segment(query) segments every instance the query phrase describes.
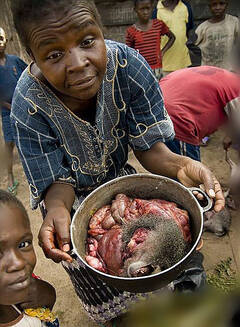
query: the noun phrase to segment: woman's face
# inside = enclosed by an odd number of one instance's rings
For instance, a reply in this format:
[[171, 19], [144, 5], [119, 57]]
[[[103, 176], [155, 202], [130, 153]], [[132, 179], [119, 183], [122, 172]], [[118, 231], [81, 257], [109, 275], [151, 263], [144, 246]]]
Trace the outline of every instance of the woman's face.
[[97, 94], [105, 74], [107, 61], [106, 48], [102, 32], [89, 11], [83, 8], [74, 8], [68, 12], [65, 16], [53, 15], [40, 24], [32, 27], [29, 33], [30, 47], [34, 60], [43, 75], [50, 84], [50, 85], [64, 96], [81, 100], [90, 100]]
[[0, 205], [0, 304], [5, 305], [9, 305], [24, 302], [28, 299], [29, 293], [29, 287], [32, 276], [32, 273], [36, 263], [36, 259], [32, 243], [32, 235], [29, 222], [27, 218], [19, 208], [12, 204], [10, 205]]

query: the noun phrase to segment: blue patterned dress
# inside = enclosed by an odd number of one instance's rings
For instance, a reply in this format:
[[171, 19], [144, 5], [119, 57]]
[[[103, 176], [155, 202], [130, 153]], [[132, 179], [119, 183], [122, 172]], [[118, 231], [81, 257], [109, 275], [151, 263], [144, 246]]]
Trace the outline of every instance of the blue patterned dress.
[[[75, 208], [79, 200], [98, 186], [112, 179], [130, 172], [126, 165], [128, 157], [128, 145], [137, 150], [149, 150], [153, 144], [170, 140], [174, 137], [174, 131], [172, 123], [164, 107], [162, 95], [158, 82], [145, 60], [139, 53], [123, 44], [110, 41], [106, 41], [108, 61], [106, 74], [98, 93], [97, 100], [95, 123], [91, 124], [79, 118], [62, 103], [48, 87], [30, 73], [30, 69], [24, 72], [17, 86], [11, 115], [16, 142], [30, 188], [32, 208], [36, 208], [43, 199], [44, 193], [52, 183], [68, 183], [74, 187], [76, 195]], [[137, 299], [138, 295], [120, 291], [109, 286], [92, 276], [76, 258], [73, 264], [64, 264], [77, 293], [89, 315], [97, 322], [103, 323], [121, 314], [129, 305]]]

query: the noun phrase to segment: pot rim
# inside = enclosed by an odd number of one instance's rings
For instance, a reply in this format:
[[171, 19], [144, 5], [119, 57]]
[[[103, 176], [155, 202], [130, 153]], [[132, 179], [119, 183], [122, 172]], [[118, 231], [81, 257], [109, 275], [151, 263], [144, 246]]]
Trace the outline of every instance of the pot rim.
[[[80, 205], [76, 211], [73, 217], [70, 228], [70, 232], [71, 240], [73, 247], [73, 253], [76, 254], [81, 261], [86, 266], [95, 273], [99, 274], [106, 278], [111, 278], [117, 280], [126, 281], [130, 282], [131, 281], [151, 279], [157, 276], [160, 276], [169, 272], [181, 265], [192, 253], [196, 248], [201, 238], [203, 230], [203, 209], [192, 192], [190, 187], [188, 188], [182, 184], [170, 178], [161, 175], [142, 173], [137, 174], [133, 174], [115, 178], [103, 184], [98, 187], [87, 196]], [[138, 277], [123, 277], [107, 274], [96, 269], [89, 265], [82, 257], [78, 252], [73, 237], [73, 233], [75, 226], [75, 221], [77, 218], [79, 212], [84, 205], [84, 202], [88, 200], [88, 198], [92, 197], [95, 193], [116, 181], [117, 180], [121, 180], [130, 178], [131, 177], [146, 177], [156, 179], [163, 179], [167, 181], [170, 181], [175, 184], [179, 186], [190, 194], [199, 208], [201, 215], [201, 224], [199, 233], [197, 239], [188, 252], [183, 258], [174, 265], [160, 272], [154, 274]]]

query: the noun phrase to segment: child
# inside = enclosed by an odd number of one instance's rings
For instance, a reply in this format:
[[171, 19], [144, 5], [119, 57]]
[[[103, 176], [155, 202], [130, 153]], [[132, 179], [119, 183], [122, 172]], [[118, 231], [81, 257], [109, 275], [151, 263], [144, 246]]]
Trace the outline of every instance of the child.
[[[29, 219], [26, 211], [21, 202], [12, 195], [5, 191], [0, 190], [0, 326], [17, 326], [22, 327], [58, 326], [57, 320], [50, 311], [55, 303], [55, 290], [51, 285], [37, 278], [32, 274], [36, 263], [36, 258], [32, 242], [33, 237], [31, 232]], [[45, 316], [45, 322], [38, 319], [38, 312]], [[46, 307], [49, 309], [44, 309], [32, 310], [39, 307]], [[53, 319], [53, 323], [47, 322]]]
[[226, 12], [228, 5], [228, 0], [209, 0], [209, 7], [212, 14], [211, 18], [198, 26], [196, 30], [197, 38], [196, 45], [201, 49], [202, 55], [202, 65], [209, 65], [227, 69], [232, 70], [233, 68], [231, 54], [239, 32], [239, 23], [238, 18], [230, 15], [226, 14]]
[[[240, 125], [238, 122], [240, 117], [240, 78], [239, 76], [221, 68], [205, 66], [183, 69], [172, 73], [161, 80], [160, 84], [164, 97], [166, 108], [173, 122], [175, 131], [175, 140], [165, 143], [173, 152], [185, 155], [195, 160], [200, 160], [200, 150], [199, 146], [201, 141], [206, 135], [210, 135], [223, 125], [229, 121], [231, 131], [239, 131]], [[239, 132], [236, 132], [237, 137], [239, 140]]]
[[11, 104], [13, 95], [17, 82], [23, 71], [27, 66], [21, 59], [13, 55], [7, 55], [5, 52], [7, 41], [6, 36], [4, 31], [0, 26], [0, 106], [2, 118], [2, 125], [5, 144], [5, 148], [8, 174], [8, 191], [15, 195], [18, 182], [14, 178], [12, 169], [13, 161], [13, 154], [14, 142], [13, 135], [10, 122], [10, 116]]
[[[189, 3], [187, 4], [180, 0], [159, 0], [157, 6], [157, 18], [165, 23], [171, 30], [174, 34], [176, 38], [175, 42], [171, 49], [167, 52], [163, 58], [163, 75], [165, 76], [170, 73], [179, 69], [185, 68], [191, 65], [189, 51], [186, 44], [187, 42], [187, 37], [188, 31], [193, 27], [193, 21], [191, 7]], [[163, 47], [167, 41], [165, 37], [164, 37], [162, 41]]]
[[225, 204], [219, 184], [205, 166], [188, 158], [176, 155], [168, 150], [162, 142], [172, 139], [174, 135], [173, 126], [164, 107], [162, 96], [158, 83], [145, 59], [137, 52], [123, 44], [111, 41], [104, 41], [99, 15], [93, 2], [86, 0], [12, 0], [12, 7], [15, 26], [22, 41], [34, 61], [23, 74], [16, 89], [13, 107], [11, 114], [16, 141], [31, 191], [32, 208], [36, 209], [40, 204], [45, 216], [39, 235], [40, 244], [46, 256], [57, 262], [64, 261], [63, 264], [73, 283], [76, 291], [90, 317], [100, 324], [117, 317], [138, 299], [138, 295], [119, 290], [108, 285], [90, 273], [77, 257], [72, 258], [69, 254], [70, 246], [69, 228], [72, 215], [86, 195], [100, 185], [117, 177], [133, 173], [134, 169], [127, 164], [128, 154], [128, 144], [132, 147], [139, 161], [151, 172], [177, 178], [187, 186], [205, 184], [208, 194], [212, 197], [216, 196], [215, 211], [221, 210]]
[[[126, 30], [126, 44], [131, 47], [139, 51], [141, 55], [145, 58], [148, 63], [153, 70], [157, 78], [160, 79], [162, 74], [162, 57], [167, 50], [171, 48], [175, 40], [175, 36], [169, 29], [165, 23], [156, 19], [151, 19], [153, 8], [153, 0], [136, 0], [134, 3], [134, 8], [137, 14], [138, 18], [137, 22]], [[169, 39], [161, 52], [161, 39], [162, 35], [167, 35]]]

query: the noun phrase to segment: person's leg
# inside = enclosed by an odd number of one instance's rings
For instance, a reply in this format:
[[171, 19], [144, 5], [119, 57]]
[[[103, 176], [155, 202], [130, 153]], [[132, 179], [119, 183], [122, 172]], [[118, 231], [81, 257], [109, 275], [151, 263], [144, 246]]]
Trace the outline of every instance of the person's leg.
[[180, 155], [186, 156], [194, 160], [201, 161], [200, 154], [200, 147], [195, 145], [193, 145], [174, 139], [175, 140], [171, 141], [165, 143], [168, 148], [173, 152]]
[[163, 77], [162, 70], [161, 68], [155, 68], [157, 69], [153, 69], [153, 71], [157, 79], [159, 80]]
[[186, 147], [186, 153], [185, 155], [193, 159], [193, 160], [200, 161], [201, 161], [200, 148], [200, 146], [194, 145], [189, 144], [185, 143]]
[[14, 142], [5, 142], [5, 146], [6, 160], [7, 167], [8, 181], [8, 187], [11, 188], [12, 188], [14, 184], [13, 167], [13, 156]]
[[4, 145], [5, 150], [6, 162], [8, 178], [8, 191], [15, 195], [16, 193], [16, 188], [18, 184], [18, 182], [14, 180], [13, 171], [13, 159], [14, 139], [13, 134], [11, 126], [10, 115], [10, 110], [2, 110], [2, 127], [5, 144]]
[[176, 139], [174, 139], [174, 140], [166, 142], [165, 143], [166, 146], [173, 152], [177, 154], [182, 155], [180, 147], [180, 141]]

